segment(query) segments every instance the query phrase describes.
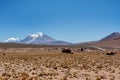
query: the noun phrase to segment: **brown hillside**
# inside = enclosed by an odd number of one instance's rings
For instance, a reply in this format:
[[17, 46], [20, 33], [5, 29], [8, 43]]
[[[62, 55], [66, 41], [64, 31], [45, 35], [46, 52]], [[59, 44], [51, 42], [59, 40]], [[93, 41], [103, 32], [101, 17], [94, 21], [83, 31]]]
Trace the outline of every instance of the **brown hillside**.
[[120, 48], [120, 33], [119, 32], [115, 32], [105, 37], [98, 41], [88, 42], [83, 43], [79, 43], [79, 45], [87, 45], [92, 46], [90, 45], [95, 46], [103, 47], [110, 48]]

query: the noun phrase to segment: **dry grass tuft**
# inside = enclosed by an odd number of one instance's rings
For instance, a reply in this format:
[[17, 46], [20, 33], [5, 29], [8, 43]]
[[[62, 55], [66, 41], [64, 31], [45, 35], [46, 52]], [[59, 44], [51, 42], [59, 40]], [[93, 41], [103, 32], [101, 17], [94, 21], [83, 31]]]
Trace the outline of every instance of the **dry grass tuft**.
[[48, 53], [39, 53], [35, 52], [29, 53], [8, 53], [4, 56], [5, 55], [0, 54], [0, 80], [120, 80], [120, 57], [119, 59], [120, 53], [116, 54], [118, 55], [111, 56], [107, 56], [102, 53], [97, 51], [98, 52], [76, 53], [71, 55], [71, 54], [53, 53], [54, 52]]

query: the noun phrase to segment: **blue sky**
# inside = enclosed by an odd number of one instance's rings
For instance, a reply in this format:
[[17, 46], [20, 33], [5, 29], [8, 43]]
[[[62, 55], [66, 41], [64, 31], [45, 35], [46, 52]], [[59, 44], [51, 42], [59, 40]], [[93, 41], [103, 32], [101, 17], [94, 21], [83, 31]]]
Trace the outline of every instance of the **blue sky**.
[[18, 37], [22, 39], [26, 37], [26, 35], [38, 32], [42, 32], [54, 38], [59, 40], [63, 40], [75, 43], [78, 42], [83, 42], [87, 41], [98, 40], [113, 32], [120, 32], [120, 4], [119, 6], [120, 0], [0, 0], [0, 41], [4, 41], [9, 38], [12, 37]]

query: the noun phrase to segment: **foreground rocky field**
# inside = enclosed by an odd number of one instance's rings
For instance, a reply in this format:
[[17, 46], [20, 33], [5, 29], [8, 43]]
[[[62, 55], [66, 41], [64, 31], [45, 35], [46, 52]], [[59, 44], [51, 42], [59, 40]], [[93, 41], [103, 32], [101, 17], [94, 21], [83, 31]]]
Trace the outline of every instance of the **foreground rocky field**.
[[10, 53], [10, 52], [3, 55], [3, 53], [0, 53], [0, 80], [120, 80], [120, 52], [116, 53], [118, 54], [107, 56], [109, 55], [104, 54], [104, 52], [99, 52], [93, 51], [95, 52], [89, 52], [70, 54], [66, 54], [58, 52], [50, 52], [52, 53], [45, 52], [41, 53], [35, 52], [29, 53], [31, 52], [23, 53]]

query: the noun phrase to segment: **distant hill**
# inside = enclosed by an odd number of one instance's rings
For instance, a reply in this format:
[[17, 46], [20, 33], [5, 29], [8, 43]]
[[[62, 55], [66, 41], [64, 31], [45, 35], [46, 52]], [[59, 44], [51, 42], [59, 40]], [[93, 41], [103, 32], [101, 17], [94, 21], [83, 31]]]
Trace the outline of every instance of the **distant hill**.
[[120, 48], [120, 33], [118, 32], [113, 32], [113, 33], [97, 41], [86, 42], [82, 43], [78, 43], [77, 45], [83, 45], [96, 46], [107, 48]]
[[9, 48], [38, 48], [51, 47], [66, 47], [71, 45], [44, 45], [30, 44], [26, 44], [12, 43], [0, 43], [0, 48], [4, 48], [2, 49]]
[[111, 34], [100, 40], [101, 41], [111, 41], [114, 40], [112, 41], [116, 40], [120, 40], [120, 33], [119, 32], [115, 32]]

